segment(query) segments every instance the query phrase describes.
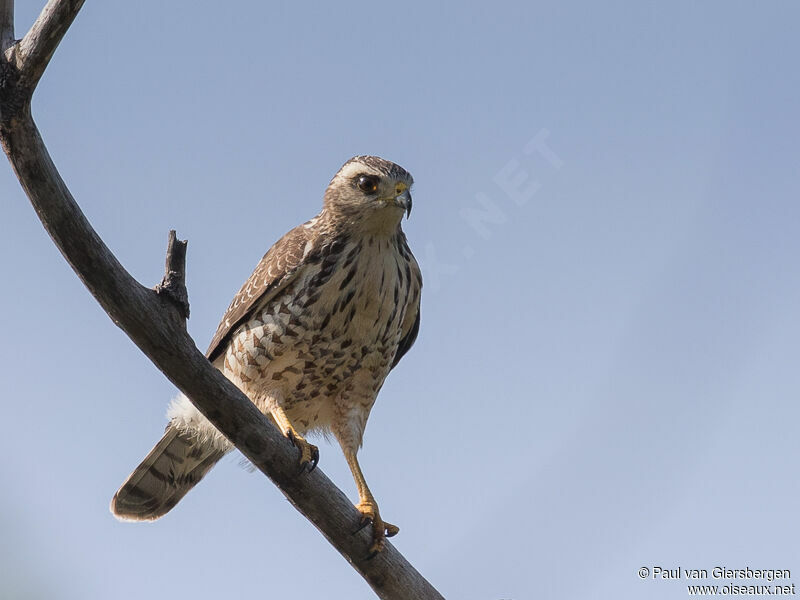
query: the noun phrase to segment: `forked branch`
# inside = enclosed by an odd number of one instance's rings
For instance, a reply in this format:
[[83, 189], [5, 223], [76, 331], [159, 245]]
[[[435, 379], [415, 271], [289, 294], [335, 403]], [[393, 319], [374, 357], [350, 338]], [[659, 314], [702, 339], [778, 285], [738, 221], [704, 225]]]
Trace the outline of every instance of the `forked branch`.
[[29, 32], [19, 41], [15, 41], [13, 23], [13, 0], [0, 1], [0, 141], [30, 201], [57, 247], [110, 317], [152, 361], [244, 455], [279, 487], [290, 502], [311, 522], [366, 580], [381, 599], [439, 599], [443, 598], [390, 543], [375, 559], [367, 560], [366, 553], [371, 537], [367, 530], [354, 534], [360, 516], [346, 497], [319, 469], [298, 477], [295, 450], [242, 393], [206, 360], [186, 331], [185, 320], [189, 311], [184, 279], [185, 246], [171, 231], [165, 278], [155, 290], [139, 284], [117, 260], [88, 222], [55, 168], [31, 116], [31, 96], [57, 46], [83, 4], [83, 0], [50, 0]]

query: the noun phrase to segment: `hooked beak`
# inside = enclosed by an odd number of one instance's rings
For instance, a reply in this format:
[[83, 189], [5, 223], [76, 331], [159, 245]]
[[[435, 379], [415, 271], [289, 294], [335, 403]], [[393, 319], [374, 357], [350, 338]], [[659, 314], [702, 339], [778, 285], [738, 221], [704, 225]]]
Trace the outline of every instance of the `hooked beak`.
[[398, 194], [395, 198], [395, 203], [400, 207], [406, 212], [407, 218], [409, 217], [412, 209], [412, 198], [408, 190], [404, 190], [402, 193]]

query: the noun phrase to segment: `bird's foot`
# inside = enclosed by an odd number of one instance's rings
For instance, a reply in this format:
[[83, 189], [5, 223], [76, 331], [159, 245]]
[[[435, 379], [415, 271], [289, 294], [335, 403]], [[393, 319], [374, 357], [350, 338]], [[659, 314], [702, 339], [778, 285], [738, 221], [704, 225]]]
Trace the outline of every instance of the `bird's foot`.
[[319, 461], [319, 450], [315, 445], [311, 444], [296, 432], [293, 428], [289, 428], [285, 433], [286, 437], [292, 442], [292, 444], [300, 450], [300, 473], [304, 472], [307, 468], [309, 473], [315, 469]]
[[395, 536], [399, 531], [399, 527], [382, 520], [376, 502], [362, 501], [355, 507], [362, 514], [357, 532], [372, 523], [373, 532], [372, 541], [369, 550], [367, 559], [372, 559], [385, 548], [385, 538]]

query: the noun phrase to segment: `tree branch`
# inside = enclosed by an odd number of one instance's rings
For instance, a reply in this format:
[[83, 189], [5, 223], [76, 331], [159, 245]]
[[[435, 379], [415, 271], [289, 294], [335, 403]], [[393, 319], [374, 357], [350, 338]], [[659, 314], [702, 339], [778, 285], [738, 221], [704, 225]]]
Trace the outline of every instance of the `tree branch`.
[[381, 599], [437, 600], [443, 598], [391, 544], [372, 561], [366, 558], [371, 536], [366, 530], [354, 534], [360, 516], [345, 495], [319, 469], [298, 477], [295, 449], [240, 390], [213, 367], [188, 336], [184, 322], [189, 310], [183, 280], [185, 243], [179, 243], [171, 231], [166, 273], [158, 291], [142, 286], [124, 269], [91, 226], [70, 193], [50, 157], [31, 116], [30, 101], [34, 89], [56, 47], [84, 2], [80, 0], [50, 0], [30, 32], [19, 42], [13, 43], [13, 0], [0, 0], [0, 41], [11, 43], [0, 57], [0, 141], [30, 201], [57, 247], [109, 316], [151, 360], [246, 457], [279, 487], [286, 497], [309, 520], [366, 580]]
[[177, 240], [176, 231], [170, 230], [166, 259], [165, 274], [160, 284], [155, 287], [156, 293], [166, 295], [178, 308], [182, 317], [188, 320], [190, 312], [188, 297], [188, 292], [185, 285], [185, 264], [187, 241]]
[[18, 66], [20, 70], [23, 84], [27, 87], [34, 88], [42, 75], [58, 45], [76, 16], [85, 0], [50, 0], [44, 8], [31, 28], [18, 44], [19, 49]]
[[7, 49], [14, 44], [14, 3], [10, 0], [0, 0], [0, 55], [4, 55]]

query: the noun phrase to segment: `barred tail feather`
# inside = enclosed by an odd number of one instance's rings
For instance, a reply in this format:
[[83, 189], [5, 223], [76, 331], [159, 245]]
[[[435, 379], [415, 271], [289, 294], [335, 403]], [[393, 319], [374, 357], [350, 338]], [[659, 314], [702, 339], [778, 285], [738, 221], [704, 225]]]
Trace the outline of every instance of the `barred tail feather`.
[[157, 519], [167, 513], [226, 453], [226, 448], [199, 438], [190, 431], [177, 427], [171, 422], [162, 438], [129, 477], [112, 499], [110, 508], [112, 513], [119, 519], [136, 521]]

